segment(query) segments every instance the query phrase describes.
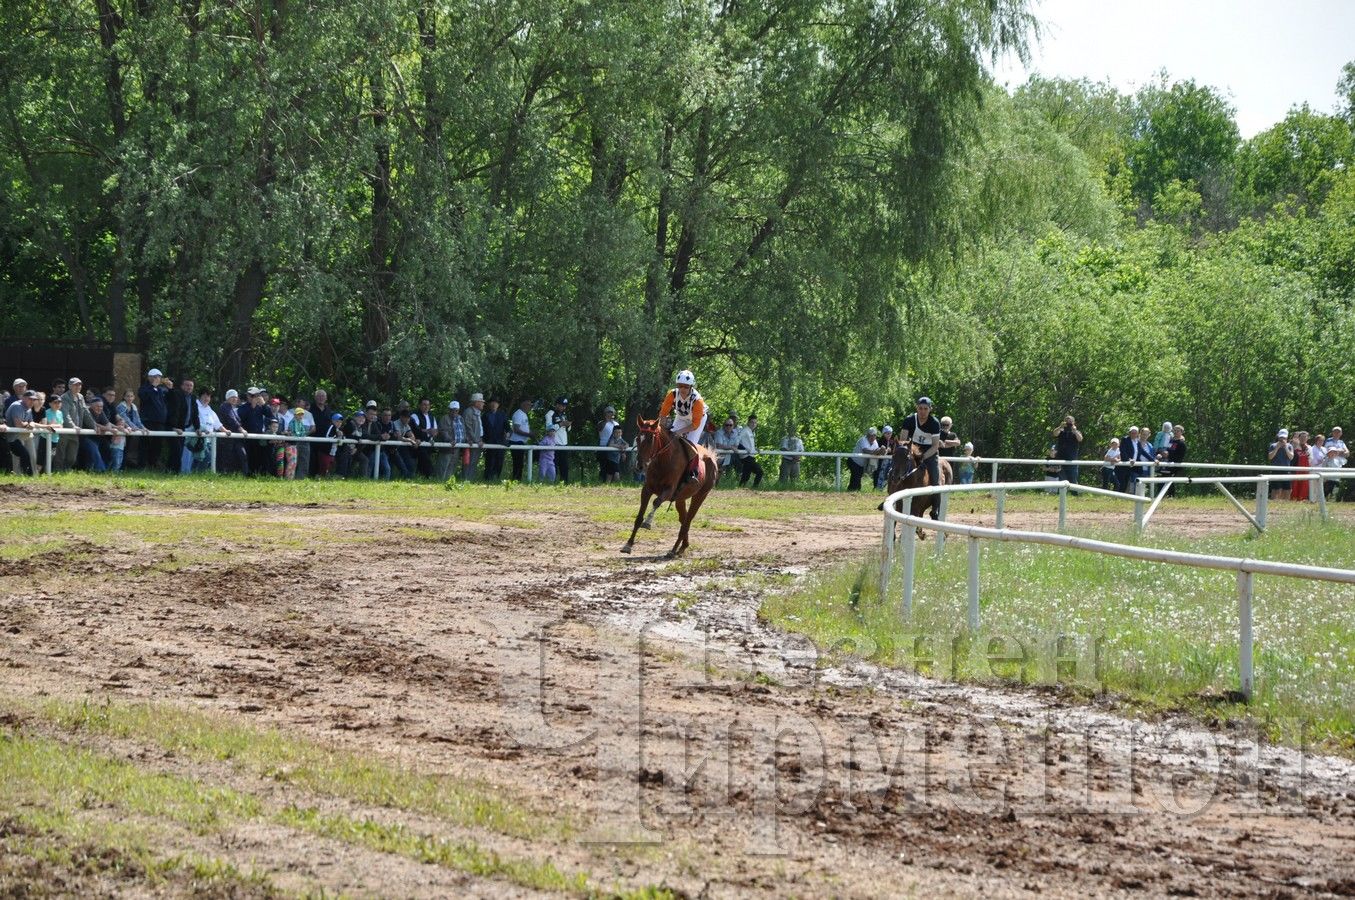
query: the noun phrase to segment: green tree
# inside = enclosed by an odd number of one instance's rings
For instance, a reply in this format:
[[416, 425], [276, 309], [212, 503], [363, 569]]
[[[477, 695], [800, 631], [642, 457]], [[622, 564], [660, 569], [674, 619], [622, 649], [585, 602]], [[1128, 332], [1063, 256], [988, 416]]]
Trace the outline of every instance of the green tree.
[[1174, 181], [1190, 184], [1201, 195], [1208, 226], [1216, 231], [1228, 223], [1233, 159], [1240, 139], [1232, 107], [1213, 88], [1198, 85], [1192, 80], [1168, 83], [1164, 74], [1158, 83], [1144, 87], [1134, 97], [1125, 161], [1141, 221], [1156, 212], [1152, 202]]
[[1249, 212], [1263, 211], [1289, 198], [1307, 207], [1315, 208], [1321, 205], [1339, 174], [1355, 161], [1355, 144], [1349, 123], [1344, 118], [1316, 113], [1305, 104], [1291, 110], [1281, 122], [1245, 142], [1240, 148], [1236, 162], [1239, 203]]

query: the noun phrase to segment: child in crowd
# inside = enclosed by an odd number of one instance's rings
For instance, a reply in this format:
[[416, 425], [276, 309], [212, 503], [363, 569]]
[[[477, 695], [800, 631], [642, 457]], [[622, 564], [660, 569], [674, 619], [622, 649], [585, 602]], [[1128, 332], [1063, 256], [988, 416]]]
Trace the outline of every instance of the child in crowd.
[[[554, 450], [541, 450], [539, 454], [539, 466], [542, 479], [548, 483], [554, 483], [557, 477]], [[556, 446], [556, 425], [547, 425], [545, 434], [540, 441], [540, 445], [551, 447]]]
[[1112, 437], [1103, 456], [1103, 466], [1101, 470], [1101, 489], [1116, 490], [1116, 465], [1121, 461], [1120, 438]]
[[[66, 420], [62, 410], [63, 398], [59, 396], [53, 396], [48, 401], [43, 420], [50, 429], [64, 428]], [[57, 457], [57, 448], [62, 436], [51, 432], [46, 439], [52, 447], [52, 456], [55, 461]], [[39, 443], [38, 459], [34, 459], [34, 469], [45, 467], [45, 461], [42, 457], [45, 450]], [[78, 441], [78, 436], [72, 439]]]
[[[273, 474], [277, 477], [284, 477], [286, 469], [286, 449], [287, 445], [285, 441], [279, 439], [268, 442], [272, 462]], [[267, 430], [270, 435], [281, 435], [281, 424], [278, 419], [274, 418], [268, 421]]]
[[[1062, 480], [1062, 462], [1058, 459], [1057, 452], [1057, 445], [1051, 445], [1047, 451], [1046, 456], [1046, 464], [1043, 468], [1044, 476], [1044, 481], [1058, 481]], [[1057, 493], [1057, 489], [1051, 488], [1046, 490], [1052, 493]]]
[[[305, 411], [303, 407], [297, 406], [287, 421], [286, 434], [291, 437], [305, 437], [308, 431], [305, 421]], [[285, 453], [283, 477], [288, 480], [294, 480], [296, 475], [298, 459], [298, 443], [289, 441], [285, 443]]]
[[974, 479], [975, 467], [974, 446], [972, 442], [965, 442], [962, 449], [964, 454], [959, 461], [957, 472], [957, 479], [959, 484], [972, 484]]

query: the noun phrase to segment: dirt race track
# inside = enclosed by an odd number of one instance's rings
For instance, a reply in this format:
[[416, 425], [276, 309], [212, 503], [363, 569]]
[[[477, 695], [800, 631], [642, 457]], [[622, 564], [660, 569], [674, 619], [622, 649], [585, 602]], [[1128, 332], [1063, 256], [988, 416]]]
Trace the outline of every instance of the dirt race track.
[[[161, 567], [173, 543], [81, 555], [57, 576], [39, 559], [8, 566], [0, 585], [0, 693], [13, 697], [112, 698], [208, 710], [437, 774], [476, 779], [579, 825], [569, 836], [524, 837], [448, 824], [417, 813], [331, 800], [331, 806], [436, 835], [471, 838], [492, 852], [545, 858], [612, 891], [658, 885], [691, 897], [1178, 894], [1275, 896], [1355, 893], [1355, 767], [1339, 759], [1306, 757], [1180, 723], [1140, 723], [1037, 693], [964, 687], [819, 660], [803, 640], [768, 631], [755, 617], [761, 583], [749, 574], [799, 573], [849, 557], [878, 540], [878, 514], [808, 517], [792, 524], [721, 517], [718, 498], [710, 510], [721, 527], [694, 531], [692, 562], [671, 567], [641, 543], [634, 558], [618, 557], [617, 525], [552, 512], [524, 525], [304, 507], [255, 509], [249, 515], [354, 539], [272, 550], [219, 547], [219, 558]], [[193, 838], [214, 856], [268, 873], [283, 890], [398, 896], [514, 896], [534, 893], [520, 885], [265, 824]], [[177, 773], [259, 794], [270, 804], [315, 803], [302, 786], [100, 735], [61, 736], [156, 771]], [[144, 886], [99, 875], [40, 869], [27, 883], [69, 893], [140, 893]], [[151, 498], [119, 497], [114, 510], [164, 516], [170, 530], [183, 507]], [[89, 510], [107, 501], [48, 490], [44, 507]], [[1177, 524], [1187, 531], [1238, 527], [1194, 512]], [[42, 732], [52, 726], [11, 716], [0, 727]], [[666, 548], [675, 524], [667, 512], [657, 523]]]

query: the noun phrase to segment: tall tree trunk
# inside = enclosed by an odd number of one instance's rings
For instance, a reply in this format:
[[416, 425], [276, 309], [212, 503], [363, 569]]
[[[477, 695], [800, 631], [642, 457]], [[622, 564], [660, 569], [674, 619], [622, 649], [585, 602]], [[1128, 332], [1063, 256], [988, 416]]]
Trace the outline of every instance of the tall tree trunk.
[[659, 320], [663, 303], [667, 297], [665, 274], [667, 261], [671, 208], [672, 154], [675, 126], [671, 117], [665, 122], [658, 160], [660, 181], [657, 207], [654, 252], [647, 271], [644, 292], [644, 323], [647, 334], [633, 350], [636, 355], [631, 370], [633, 378], [627, 402], [624, 434], [632, 440], [636, 431], [635, 418], [641, 414], [649, 415], [656, 411], [660, 395], [673, 364], [669, 358], [673, 353], [659, 332]]
[[[231, 335], [224, 351], [220, 371], [226, 383], [240, 383], [247, 377], [252, 366], [253, 318], [262, 302], [268, 278], [268, 270], [263, 251], [263, 236], [259, 236], [254, 244], [244, 267], [237, 275], [231, 297]], [[272, 213], [269, 191], [277, 176], [274, 139], [276, 112], [271, 105], [265, 105], [260, 127], [259, 147], [254, 180], [254, 195], [257, 205], [256, 213], [265, 230]], [[285, 18], [285, 0], [275, 0], [260, 5], [252, 22], [256, 44], [256, 66], [260, 79], [268, 77], [266, 42], [270, 39], [276, 43], [281, 39]]]
[[371, 275], [371, 289], [364, 299], [363, 312], [363, 338], [369, 355], [368, 376], [372, 384], [392, 393], [398, 388], [396, 375], [385, 354], [385, 346], [390, 336], [389, 304], [396, 274], [392, 253], [391, 147], [386, 129], [387, 116], [384, 80], [378, 68], [370, 80], [373, 112], [371, 116], [374, 135], [374, 163], [367, 179], [372, 192], [371, 211], [371, 228], [368, 262]]
[[267, 273], [263, 260], [256, 256], [237, 276], [232, 294], [231, 307], [232, 312], [230, 338], [219, 372], [220, 383], [224, 386], [243, 386], [248, 376], [252, 362], [253, 317], [263, 298], [267, 277]]
[[[104, 198], [105, 212], [111, 222], [116, 222], [115, 235], [114, 262], [106, 299], [112, 340], [123, 344], [127, 338], [126, 315], [126, 289], [132, 262], [127, 246], [132, 240], [127, 216], [120, 210], [122, 195], [120, 178]], [[123, 90], [123, 79], [116, 44], [124, 23], [122, 18], [112, 7], [109, 0], [95, 0], [95, 7], [98, 15], [100, 39], [106, 57], [105, 87], [113, 136], [113, 160], [119, 160], [127, 128], [126, 108]]]

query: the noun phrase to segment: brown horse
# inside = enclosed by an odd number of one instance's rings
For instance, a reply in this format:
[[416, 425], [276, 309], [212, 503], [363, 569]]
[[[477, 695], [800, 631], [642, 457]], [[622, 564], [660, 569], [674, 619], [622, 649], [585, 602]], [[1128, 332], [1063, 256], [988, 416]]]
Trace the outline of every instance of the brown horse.
[[[923, 451], [919, 446], [900, 444], [894, 451], [888, 486], [889, 495], [901, 490], [929, 486], [929, 476], [925, 466], [919, 465]], [[939, 515], [939, 497], [935, 494], [912, 497], [910, 514], [917, 518], [929, 512], [934, 521]], [[942, 486], [953, 483], [953, 471], [948, 461], [943, 457], [938, 459]], [[917, 528], [918, 539], [926, 540], [926, 536], [922, 528]]]
[[[676, 506], [681, 527], [678, 537], [667, 556], [672, 559], [687, 549], [690, 524], [707, 496], [719, 479], [719, 468], [715, 457], [705, 447], [693, 447], [684, 438], [675, 436], [657, 420], [637, 419], [640, 428], [637, 444], [637, 464], [645, 473], [640, 506], [631, 536], [620, 552], [631, 553], [639, 527], [652, 527], [653, 517], [662, 503], [672, 501]], [[684, 450], [683, 444], [700, 459], [699, 477], [695, 482], [687, 478], [690, 457]], [[646, 519], [645, 514], [652, 496], [655, 504]]]

